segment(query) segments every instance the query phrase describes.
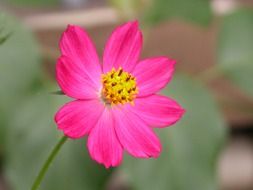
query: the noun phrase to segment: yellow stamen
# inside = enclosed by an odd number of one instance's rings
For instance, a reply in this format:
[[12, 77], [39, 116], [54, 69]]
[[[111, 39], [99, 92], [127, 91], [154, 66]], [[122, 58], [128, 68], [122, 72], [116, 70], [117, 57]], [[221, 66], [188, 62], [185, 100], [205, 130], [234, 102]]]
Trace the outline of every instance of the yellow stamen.
[[134, 104], [133, 100], [135, 99], [138, 92], [138, 89], [136, 85], [136, 81], [135, 77], [130, 74], [131, 73], [125, 72], [121, 67], [115, 71], [114, 67], [110, 72], [105, 73], [107, 74], [102, 74], [102, 82], [103, 86], [102, 93], [102, 97], [105, 102], [105, 103], [113, 105], [129, 103]]

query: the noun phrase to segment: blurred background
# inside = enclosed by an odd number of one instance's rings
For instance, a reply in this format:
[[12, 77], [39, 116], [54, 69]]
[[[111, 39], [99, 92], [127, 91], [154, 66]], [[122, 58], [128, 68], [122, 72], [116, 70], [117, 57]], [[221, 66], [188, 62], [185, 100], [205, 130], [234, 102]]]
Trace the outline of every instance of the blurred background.
[[144, 34], [144, 47], [141, 58], [162, 55], [169, 56], [177, 60], [175, 77], [163, 92], [177, 100], [187, 111], [183, 119], [175, 126], [157, 131], [163, 144], [163, 152], [158, 159], [141, 160], [125, 155], [123, 163], [120, 167], [107, 170], [90, 159], [86, 147], [86, 139], [68, 141], [60, 152], [46, 176], [41, 188], [47, 190], [154, 190], [253, 190], [253, 0], [0, 0], [0, 190], [25, 190], [29, 189], [45, 159], [62, 134], [57, 130], [53, 120], [54, 114], [61, 105], [70, 100], [66, 97], [50, 93], [59, 90], [54, 77], [55, 62], [59, 55], [58, 42], [61, 34], [68, 24], [76, 24], [86, 28], [96, 45], [98, 51], [101, 57], [106, 40], [115, 26], [128, 20], [139, 19]]

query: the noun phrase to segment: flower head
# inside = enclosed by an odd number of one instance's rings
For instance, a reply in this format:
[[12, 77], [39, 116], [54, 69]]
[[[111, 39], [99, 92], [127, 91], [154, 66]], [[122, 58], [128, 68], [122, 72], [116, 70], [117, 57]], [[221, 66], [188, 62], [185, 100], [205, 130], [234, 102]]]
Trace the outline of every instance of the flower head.
[[87, 144], [89, 152], [92, 158], [106, 167], [116, 166], [120, 164], [124, 150], [136, 157], [143, 158], [158, 157], [161, 150], [161, 145], [159, 140], [153, 130], [154, 127], [162, 128], [176, 123], [182, 116], [184, 112], [180, 105], [170, 98], [158, 94], [166, 85], [171, 79], [174, 69], [175, 61], [166, 57], [156, 57], [138, 61], [142, 46], [142, 35], [137, 22], [128, 22], [114, 30], [107, 43], [104, 51], [102, 64], [101, 65], [93, 44], [85, 31], [79, 27], [70, 25], [63, 34], [60, 43], [61, 56], [58, 60], [56, 67], [56, 76], [59, 86], [66, 95], [75, 99], [75, 100], [66, 104], [56, 113], [55, 118], [58, 128], [63, 131], [66, 136], [75, 139], [88, 135], [88, 140]]

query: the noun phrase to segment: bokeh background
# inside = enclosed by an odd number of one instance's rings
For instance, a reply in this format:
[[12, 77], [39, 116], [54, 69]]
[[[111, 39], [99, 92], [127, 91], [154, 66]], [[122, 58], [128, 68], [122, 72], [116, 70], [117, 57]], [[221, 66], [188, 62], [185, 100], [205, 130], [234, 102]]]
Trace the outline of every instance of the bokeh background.
[[1, 0], [0, 5], [0, 190], [29, 190], [39, 170], [52, 148], [62, 135], [57, 129], [53, 121], [54, 114], [61, 105], [69, 100], [66, 96], [51, 94], [59, 89], [54, 78], [55, 61], [59, 55], [58, 42], [61, 34], [68, 24], [76, 24], [86, 28], [96, 45], [98, 51], [101, 56], [107, 38], [115, 26], [128, 20], [138, 19], [143, 30], [145, 42], [142, 57], [165, 55], [177, 60], [175, 77], [163, 92], [177, 100], [187, 111], [183, 119], [172, 127], [157, 131], [163, 144], [163, 152], [158, 159], [141, 160], [125, 155], [123, 164], [119, 167], [107, 170], [90, 159], [86, 147], [86, 139], [68, 141], [60, 152], [46, 176], [41, 188], [45, 190], [195, 190], [253, 190], [253, 0], [84, 0]]

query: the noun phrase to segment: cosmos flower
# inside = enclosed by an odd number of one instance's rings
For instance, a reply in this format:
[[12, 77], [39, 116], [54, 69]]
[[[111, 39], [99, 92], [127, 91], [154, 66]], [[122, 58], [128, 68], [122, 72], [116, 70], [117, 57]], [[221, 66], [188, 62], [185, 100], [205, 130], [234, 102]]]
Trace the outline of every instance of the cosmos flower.
[[166, 85], [171, 79], [174, 69], [175, 61], [166, 57], [158, 57], [146, 59], [139, 61], [139, 58], [142, 47], [142, 34], [138, 26], [138, 22], [128, 22], [114, 30], [106, 44], [103, 56], [103, 60], [101, 64], [94, 46], [91, 40], [85, 31], [77, 26], [69, 25], [63, 34], [60, 43], [61, 55], [57, 62], [56, 69], [56, 76], [58, 84], [64, 93], [68, 96], [76, 99], [64, 105], [56, 114], [55, 119], [59, 130], [62, 130], [67, 137], [75, 139], [81, 138], [88, 134], [87, 145], [91, 158], [102, 164], [107, 168], [121, 164], [124, 149], [134, 157], [143, 158], [158, 157], [161, 151], [161, 143], [152, 129], [156, 127], [161, 128], [169, 126], [175, 123], [182, 117], [184, 110], [180, 105], [170, 98], [158, 94]]

